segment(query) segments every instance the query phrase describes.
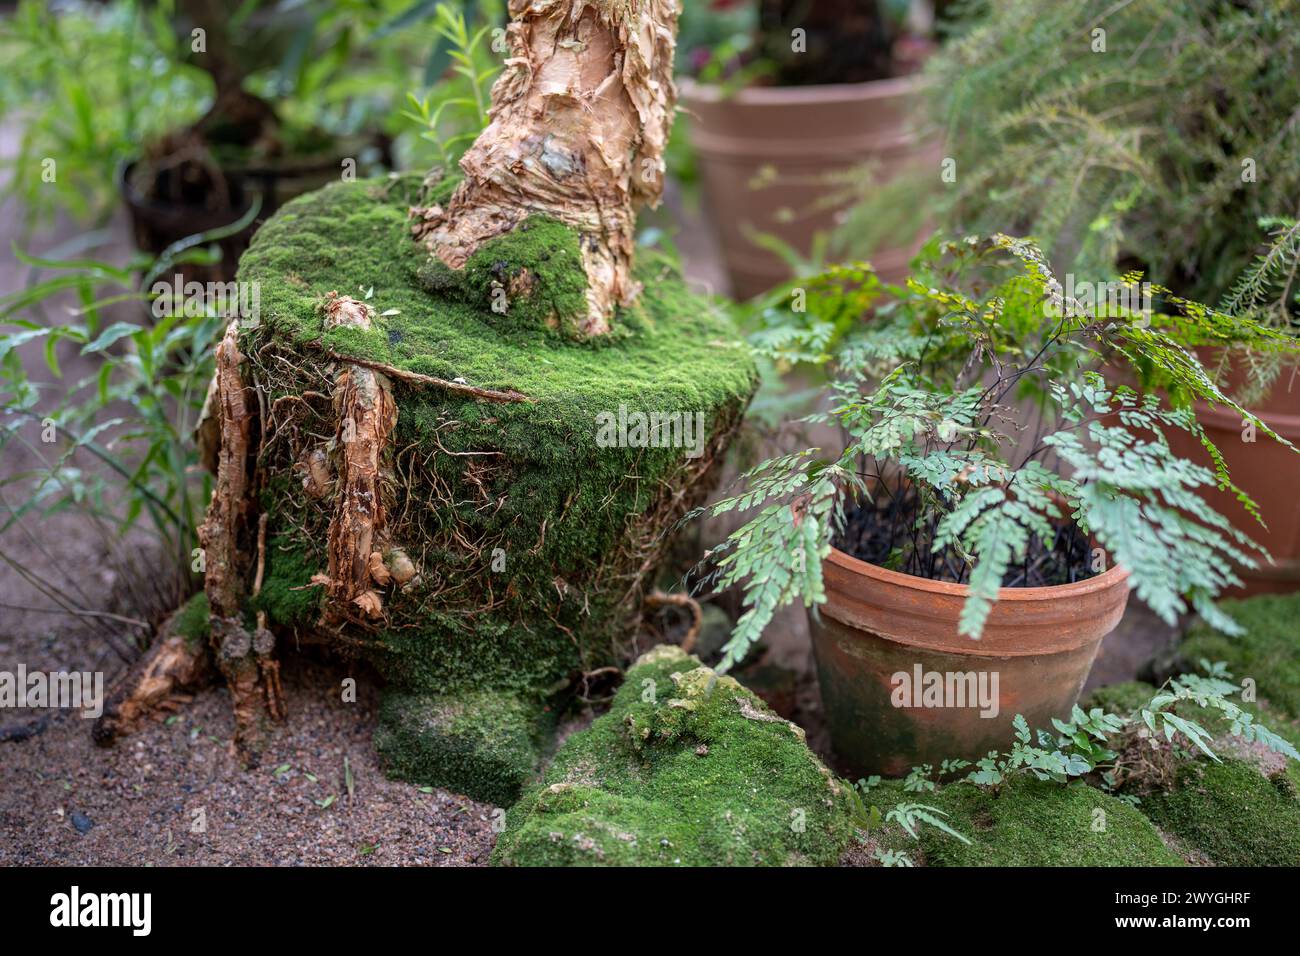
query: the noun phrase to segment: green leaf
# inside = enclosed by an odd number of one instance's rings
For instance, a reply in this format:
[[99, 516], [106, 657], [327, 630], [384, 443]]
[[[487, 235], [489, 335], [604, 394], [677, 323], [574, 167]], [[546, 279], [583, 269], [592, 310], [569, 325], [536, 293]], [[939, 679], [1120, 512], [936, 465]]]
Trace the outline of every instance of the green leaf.
[[83, 347], [80, 353], [84, 355], [94, 352], [104, 351], [122, 338], [140, 331], [141, 326], [135, 323], [125, 322], [117, 322], [102, 331], [96, 339]]

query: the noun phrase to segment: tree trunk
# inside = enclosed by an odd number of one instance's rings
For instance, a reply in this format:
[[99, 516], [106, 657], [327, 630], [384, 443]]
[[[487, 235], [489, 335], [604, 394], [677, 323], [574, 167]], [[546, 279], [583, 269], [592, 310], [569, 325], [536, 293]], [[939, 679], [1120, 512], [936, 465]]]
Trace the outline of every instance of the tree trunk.
[[466, 176], [445, 209], [435, 206], [419, 211], [415, 234], [446, 264], [458, 270], [484, 241], [507, 232], [535, 213], [553, 217], [579, 230], [587, 281], [587, 315], [577, 324], [588, 335], [607, 333], [615, 307], [630, 304], [639, 291], [631, 273], [636, 208], [657, 205], [663, 188], [664, 154], [676, 99], [672, 70], [678, 7], [673, 0], [511, 0], [507, 68], [493, 89], [490, 124], [460, 162]]

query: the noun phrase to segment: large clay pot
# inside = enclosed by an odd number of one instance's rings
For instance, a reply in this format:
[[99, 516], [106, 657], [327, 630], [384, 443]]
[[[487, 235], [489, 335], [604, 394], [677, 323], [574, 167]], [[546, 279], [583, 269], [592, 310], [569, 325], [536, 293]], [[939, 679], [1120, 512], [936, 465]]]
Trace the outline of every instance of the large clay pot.
[[[1230, 492], [1211, 489], [1204, 495], [1211, 506], [1229, 518], [1237, 527], [1262, 545], [1272, 557], [1274, 564], [1262, 563], [1259, 568], [1238, 570], [1245, 585], [1228, 593], [1237, 597], [1268, 593], [1285, 593], [1300, 590], [1300, 455], [1260, 431], [1250, 437], [1240, 416], [1229, 409], [1197, 401], [1195, 408], [1198, 420], [1223, 455], [1233, 481], [1256, 501], [1268, 529], [1264, 528], [1243, 509]], [[1300, 447], [1300, 372], [1285, 368], [1268, 394], [1250, 409], [1279, 435]], [[1198, 441], [1179, 429], [1168, 429], [1167, 434], [1174, 453], [1210, 468], [1210, 457]], [[1229, 392], [1234, 391], [1240, 377], [1233, 375], [1227, 384]]]
[[[827, 602], [810, 613], [813, 645], [829, 729], [838, 758], [856, 774], [904, 775], [914, 766], [953, 758], [978, 759], [993, 750], [1006, 750], [1012, 740], [1014, 715], [1022, 713], [1032, 727], [1050, 727], [1050, 718], [1068, 715], [1084, 685], [1103, 637], [1118, 624], [1128, 601], [1128, 572], [1117, 566], [1084, 581], [1059, 586], [1002, 589], [979, 641], [957, 634], [958, 618], [969, 587], [890, 571], [833, 550], [823, 566]], [[953, 690], [971, 683], [945, 676], [973, 674], [976, 691], [963, 701], [952, 693], [938, 706], [927, 706], [924, 693], [907, 702], [897, 692], [900, 674], [924, 688], [930, 674], [944, 675]], [[989, 692], [987, 708], [980, 708], [978, 689], [981, 681]]]
[[[718, 237], [735, 297], [750, 298], [790, 278], [789, 268], [780, 257], [754, 243], [751, 231], [773, 235], [806, 255], [811, 250], [815, 234], [833, 229], [837, 210], [826, 202], [837, 191], [832, 174], [871, 163], [882, 183], [917, 163], [933, 166], [935, 184], [940, 182], [940, 148], [919, 142], [908, 121], [915, 111], [922, 80], [915, 75], [864, 83], [793, 87], [753, 87], [733, 92], [684, 80], [680, 83], [682, 104], [691, 115], [690, 137], [697, 154], [705, 203]], [[886, 281], [900, 281], [916, 245], [904, 236], [906, 244], [871, 255], [871, 261]]]

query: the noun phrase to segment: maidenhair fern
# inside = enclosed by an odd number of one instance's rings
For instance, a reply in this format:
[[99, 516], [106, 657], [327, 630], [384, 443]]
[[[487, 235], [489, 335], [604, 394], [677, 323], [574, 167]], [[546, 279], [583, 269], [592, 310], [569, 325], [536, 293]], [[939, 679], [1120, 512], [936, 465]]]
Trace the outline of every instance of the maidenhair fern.
[[[1004, 583], [1032, 546], [1050, 550], [1063, 524], [1090, 540], [1096, 572], [1112, 561], [1126, 568], [1137, 595], [1170, 624], [1190, 607], [1225, 632], [1236, 628], [1212, 599], [1239, 580], [1235, 568], [1255, 566], [1264, 556], [1259, 546], [1208, 505], [1201, 492], [1217, 487], [1231, 490], [1246, 511], [1262, 519], [1250, 498], [1231, 483], [1224, 461], [1185, 404], [1192, 396], [1225, 405], [1269, 435], [1266, 425], [1222, 393], [1189, 346], [1208, 341], [1294, 355], [1292, 339], [1249, 318], [1230, 316], [1150, 285], [1162, 308], [1129, 306], [1125, 297], [1084, 299], [1064, 291], [1042, 253], [1030, 242], [999, 235], [930, 245], [906, 288], [883, 286], [862, 266], [817, 281], [875, 309], [872, 320], [844, 323], [843, 298], [787, 294], [789, 326], [783, 333], [777, 304], [768, 308], [758, 338], [770, 358], [799, 361], [815, 351], [837, 374], [829, 409], [813, 418], [839, 428], [847, 438], [838, 455], [814, 449], [769, 460], [743, 477], [744, 490], [709, 507], [713, 515], [758, 510], [712, 554], [717, 583], [742, 587], [745, 609], [725, 650], [724, 669], [743, 657], [778, 610], [799, 598], [813, 605], [824, 601], [821, 567], [849, 506], [907, 494], [917, 513], [896, 532], [905, 570], [970, 585], [959, 623], [959, 633], [978, 640]], [[1172, 430], [1187, 432], [1211, 452], [1212, 468], [1176, 457], [1165, 435]], [[1107, 376], [1136, 381], [1140, 374], [1162, 380], [1182, 407], [1169, 407], [1158, 394], [1108, 383]], [[862, 290], [844, 289], [845, 276], [862, 275]], [[1140, 276], [1128, 276], [1121, 289], [1141, 289]]]
[[1020, 774], [1063, 783], [1073, 778], [1094, 777], [1109, 790], [1121, 786], [1130, 774], [1124, 750], [1130, 738], [1164, 739], [1165, 743], [1177, 746], [1185, 743], [1215, 762], [1220, 759], [1212, 748], [1215, 735], [1189, 713], [1191, 707], [1220, 716], [1226, 727], [1226, 735], [1259, 745], [1293, 760], [1300, 760], [1300, 754], [1290, 742], [1261, 724], [1232, 698], [1239, 691], [1223, 663], [1199, 662], [1205, 674], [1189, 673], [1170, 679], [1156, 691], [1151, 700], [1127, 714], [1112, 714], [1095, 707], [1086, 712], [1076, 705], [1068, 720], [1052, 718], [1053, 729], [1031, 729], [1022, 715], [1014, 717], [1014, 738], [1008, 751], [993, 751], [972, 765], [964, 761], [945, 761], [937, 774], [930, 765], [912, 769], [904, 788], [916, 792], [935, 791], [938, 779], [960, 779], [976, 785], [999, 789], [1011, 775]]

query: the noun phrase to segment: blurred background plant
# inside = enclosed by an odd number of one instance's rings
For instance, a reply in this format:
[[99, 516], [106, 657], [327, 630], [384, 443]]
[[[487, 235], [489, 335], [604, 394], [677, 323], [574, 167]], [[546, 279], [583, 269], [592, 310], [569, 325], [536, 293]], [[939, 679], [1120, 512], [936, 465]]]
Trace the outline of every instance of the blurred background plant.
[[[492, 85], [500, 72], [507, 49], [500, 14], [503, 4], [490, 2], [471, 7], [478, 14], [468, 21], [464, 12], [444, 3], [437, 3], [432, 15], [433, 28], [438, 40], [434, 54], [448, 58], [448, 69], [438, 71], [443, 80], [434, 91], [420, 97], [408, 92], [409, 107], [401, 115], [416, 124], [422, 140], [433, 146], [443, 167], [453, 168], [486, 124]], [[475, 31], [471, 25], [484, 21]], [[442, 66], [441, 58], [432, 63]]]
[[[955, 179], [933, 195], [932, 209], [947, 228], [975, 232], [998, 229], [1035, 237], [1062, 271], [1088, 281], [1107, 280], [1133, 268], [1167, 278], [1168, 284], [1189, 297], [1241, 308], [1252, 296], [1259, 311], [1284, 325], [1294, 318], [1294, 283], [1287, 282], [1297, 245], [1294, 221], [1300, 213], [1300, 145], [1300, 10], [1271, 0], [1198, 0], [1172, 5], [1153, 0], [1107, 5], [1058, 0], [967, 0], [957, 7], [956, 36], [929, 64], [931, 112], [945, 130], [945, 154], [954, 162]], [[850, 258], [870, 252], [875, 224], [916, 204], [917, 194], [861, 191], [859, 206], [846, 217], [831, 247]], [[1233, 288], [1258, 254], [1274, 250], [1243, 296], [1230, 297]], [[1271, 278], [1273, 297], [1260, 293]]]
[[[194, 561], [198, 530], [210, 492], [210, 476], [200, 465], [193, 435], [213, 371], [212, 346], [227, 322], [207, 300], [197, 299], [158, 309], [150, 289], [186, 263], [206, 264], [216, 253], [208, 246], [194, 241], [155, 260], [139, 255], [122, 267], [94, 259], [45, 259], [14, 252], [33, 272], [27, 286], [0, 299], [0, 454], [10, 461], [27, 461], [29, 466], [0, 474], [0, 560], [53, 606], [94, 626], [120, 659], [130, 662], [148, 640], [151, 625], [199, 588], [201, 566]], [[53, 559], [41, 525], [68, 510], [78, 513], [88, 534], [97, 537], [104, 558], [127, 593], [121, 596], [129, 616], [104, 613], [82, 587], [87, 568]], [[91, 373], [65, 379], [59, 352], [92, 358]], [[23, 357], [30, 343], [40, 343], [44, 366]], [[45, 556], [40, 574], [31, 570], [33, 550]], [[130, 319], [111, 320], [128, 308]], [[76, 306], [62, 306], [71, 296]]]
[[[214, 165], [221, 167], [316, 155], [360, 138], [370, 151], [356, 157], [359, 175], [390, 157], [374, 152], [381, 145], [398, 166], [431, 164], [440, 156], [435, 143], [478, 127], [464, 111], [448, 108], [437, 114], [439, 136], [428, 136], [428, 123], [442, 100], [464, 96], [463, 77], [453, 72], [463, 39], [447, 27], [462, 19], [475, 31], [504, 23], [504, 3], [498, 0], [471, 3], [400, 0], [251, 0], [229, 5], [197, 0], [112, 0], [106, 3], [21, 1], [14, 13], [0, 21], [0, 53], [7, 67], [0, 75], [0, 119], [17, 133], [17, 148], [3, 161], [9, 175], [2, 195], [17, 197], [30, 226], [47, 224], [56, 212], [102, 224], [114, 210], [114, 175], [126, 163], [152, 151], [162, 160], [180, 133], [201, 128]], [[274, 114], [274, 136], [257, 118], [243, 130], [255, 100], [267, 105]], [[429, 106], [430, 116], [413, 115], [406, 109], [408, 93]], [[475, 60], [480, 84], [490, 65], [480, 49]], [[229, 105], [233, 90], [242, 92], [242, 107]], [[203, 29], [202, 52], [196, 52], [195, 29]], [[336, 179], [342, 172], [334, 161], [329, 172]]]

